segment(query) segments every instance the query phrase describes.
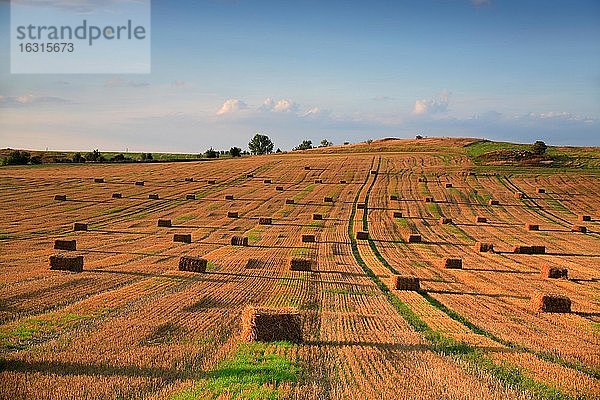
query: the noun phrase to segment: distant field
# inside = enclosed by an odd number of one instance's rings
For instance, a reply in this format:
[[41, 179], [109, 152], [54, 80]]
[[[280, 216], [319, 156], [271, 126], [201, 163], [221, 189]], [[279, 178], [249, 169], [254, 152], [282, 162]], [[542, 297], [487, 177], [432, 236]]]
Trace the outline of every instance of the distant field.
[[[82, 164], [76, 168], [58, 164], [0, 168], [0, 347], [0, 399], [148, 398], [162, 399], [600, 399], [600, 152], [598, 148], [548, 148], [555, 166], [487, 165], [476, 162], [482, 154], [498, 150], [528, 150], [528, 146], [463, 139], [425, 139], [406, 141], [388, 140], [276, 155], [186, 163]], [[246, 305], [299, 310], [302, 321], [303, 342], [248, 342], [241, 339], [241, 316]], [[52, 249], [56, 239], [77, 240], [76, 254], [84, 257], [83, 273], [49, 270], [49, 256], [62, 252]], [[534, 304], [539, 293], [567, 296], [572, 303], [570, 313], [539, 313]], [[207, 273], [178, 271], [180, 256], [201, 256], [207, 260]], [[418, 277], [421, 290], [395, 290], [392, 280], [396, 275]], [[544, 265], [568, 269], [568, 279], [550, 279], [541, 275]], [[290, 271], [291, 257], [312, 261], [312, 271]], [[545, 255], [515, 254], [518, 245], [545, 246]], [[461, 258], [462, 269], [442, 269], [443, 258]], [[493, 243], [494, 252], [475, 252], [475, 242]], [[173, 242], [173, 234], [191, 234], [191, 244]], [[231, 246], [233, 235], [248, 237], [248, 246]], [[88, 231], [72, 231], [75, 222], [88, 223]], [[157, 219], [171, 219], [171, 227], [157, 227]], [[421, 243], [408, 243], [410, 234], [421, 236]], [[573, 225], [585, 226], [587, 233], [572, 232]], [[302, 235], [315, 235], [315, 242], [303, 242]], [[270, 217], [272, 224], [259, 224], [259, 217]], [[539, 225], [539, 230], [526, 230], [525, 223]], [[358, 239], [358, 232], [368, 232], [368, 239]], [[590, 221], [578, 221], [581, 214], [590, 215]], [[66, 201], [54, 200], [55, 195], [66, 195]]]

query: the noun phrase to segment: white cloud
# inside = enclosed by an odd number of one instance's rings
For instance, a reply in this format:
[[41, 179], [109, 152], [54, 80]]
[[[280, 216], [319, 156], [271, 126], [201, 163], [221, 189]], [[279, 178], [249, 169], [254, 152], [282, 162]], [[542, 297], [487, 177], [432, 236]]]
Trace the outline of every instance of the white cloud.
[[450, 92], [444, 91], [434, 98], [429, 100], [425, 99], [416, 100], [415, 105], [413, 110], [413, 114], [420, 115], [425, 115], [439, 113], [447, 111], [449, 103]]
[[217, 111], [217, 115], [222, 115], [235, 112], [249, 108], [248, 107], [248, 105], [244, 102], [238, 99], [227, 99], [223, 104], [219, 110]]
[[298, 109], [298, 105], [294, 102], [290, 100], [284, 99], [280, 99], [275, 105], [272, 110], [272, 111], [277, 112], [290, 112], [295, 111]]
[[67, 100], [59, 97], [49, 96], [41, 96], [30, 94], [24, 94], [26, 95], [14, 96], [0, 96], [0, 107], [20, 107], [36, 105], [43, 105], [58, 104], [67, 103]]

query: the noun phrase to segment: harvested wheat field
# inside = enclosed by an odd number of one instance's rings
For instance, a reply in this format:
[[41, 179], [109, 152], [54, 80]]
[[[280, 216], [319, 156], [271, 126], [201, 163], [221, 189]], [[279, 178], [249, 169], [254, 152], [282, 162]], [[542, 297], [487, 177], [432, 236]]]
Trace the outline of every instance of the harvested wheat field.
[[[600, 399], [600, 151], [596, 149], [556, 149], [571, 154], [578, 168], [484, 163], [475, 150], [487, 145], [475, 139], [387, 140], [299, 152], [199, 162], [18, 167], [0, 168], [0, 343], [0, 399], [74, 399], [78, 398], [211, 399]], [[410, 290], [396, 290], [396, 276], [412, 277]], [[548, 278], [548, 266], [568, 270], [560, 278]], [[442, 268], [443, 260], [461, 259], [461, 268]], [[514, 252], [514, 246], [531, 246], [540, 255]], [[65, 268], [51, 268], [51, 256], [63, 261]], [[492, 244], [490, 251], [475, 251], [477, 243]], [[310, 268], [291, 268], [292, 260], [300, 260]], [[74, 224], [87, 224], [87, 230], [74, 230]], [[421, 241], [407, 242], [410, 235], [420, 235]], [[525, 224], [539, 225], [539, 230], [525, 230]], [[575, 160], [582, 153], [588, 165]], [[540, 298], [555, 302], [541, 306]], [[180, 259], [192, 260], [180, 268]]]

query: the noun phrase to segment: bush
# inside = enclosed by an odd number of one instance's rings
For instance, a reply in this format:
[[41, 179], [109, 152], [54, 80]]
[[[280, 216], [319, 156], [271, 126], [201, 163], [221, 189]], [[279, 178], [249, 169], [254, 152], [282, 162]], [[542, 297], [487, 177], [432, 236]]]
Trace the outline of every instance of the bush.
[[231, 147], [229, 151], [230, 156], [233, 157], [241, 157], [241, 152], [242, 152], [241, 148], [235, 147]]
[[78, 152], [73, 155], [72, 162], [77, 163], [85, 163], [86, 161], [86, 159], [81, 155], [82, 154]]
[[544, 155], [547, 149], [547, 145], [542, 141], [537, 140], [532, 146], [531, 150], [534, 154], [539, 155]]
[[303, 142], [293, 149], [292, 149], [293, 151], [302, 150], [306, 150], [311, 149], [313, 148], [311, 140], [303, 140]]
[[104, 156], [100, 153], [98, 149], [96, 149], [91, 152], [87, 153], [88, 154], [84, 158], [88, 161], [100, 162], [105, 160]]
[[30, 159], [30, 163], [33, 165], [37, 165], [42, 164], [43, 161], [41, 156], [32, 156]]
[[318, 147], [328, 147], [333, 146], [333, 143], [327, 140], [328, 139], [324, 139], [320, 142], [320, 146]]
[[4, 159], [3, 164], [8, 165], [24, 165], [28, 164], [31, 158], [31, 157], [30, 153], [23, 151], [16, 150], [14, 151], [13, 151]]
[[119, 154], [118, 154], [113, 157], [112, 157], [110, 161], [115, 162], [124, 162], [127, 158], [121, 153]]
[[219, 157], [219, 153], [216, 151], [211, 147], [211, 148], [206, 151], [205, 153], [205, 157], [210, 159], [211, 158], [217, 158]]
[[152, 153], [141, 153], [140, 158], [143, 161], [149, 160], [153, 160], [153, 156]]

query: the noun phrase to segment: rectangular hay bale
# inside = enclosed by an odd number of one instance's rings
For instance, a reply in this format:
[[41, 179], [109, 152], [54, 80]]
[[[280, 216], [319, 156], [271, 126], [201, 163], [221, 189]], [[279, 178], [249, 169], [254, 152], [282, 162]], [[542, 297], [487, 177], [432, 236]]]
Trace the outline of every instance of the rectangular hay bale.
[[398, 290], [409, 291], [420, 291], [420, 281], [418, 277], [410, 276], [395, 275], [392, 279], [393, 279], [393, 285], [394, 289]]
[[406, 242], [409, 243], [420, 243], [422, 242], [422, 238], [420, 234], [409, 234], [406, 238]]
[[65, 201], [67, 200], [67, 196], [65, 195], [55, 195], [54, 198], [54, 200], [59, 201]]
[[567, 279], [568, 277], [568, 272], [567, 268], [548, 265], [547, 264], [542, 265], [540, 273], [542, 277], [553, 279], [562, 279], [560, 278]]
[[357, 209], [359, 209], [366, 210], [367, 208], [367, 204], [365, 203], [358, 203], [357, 205]]
[[248, 246], [248, 237], [244, 236], [240, 236], [236, 235], [237, 236], [232, 236], [231, 241], [231, 245], [236, 246], [244, 246], [244, 247]]
[[272, 182], [272, 180], [270, 179], [265, 179], [262, 181], [266, 184], [271, 184]]
[[276, 186], [276, 191], [284, 191], [284, 187], [282, 186]]
[[453, 186], [453, 184], [451, 183], [445, 183], [445, 188], [452, 188]]
[[312, 219], [315, 220], [323, 220], [323, 216], [322, 214], [314, 213], [313, 212]]
[[323, 183], [322, 179], [316, 179], [315, 178], [314, 183], [319, 184]]
[[577, 225], [573, 225], [571, 228], [571, 232], [587, 233], [587, 227], [585, 226]]
[[482, 216], [476, 216], [475, 221], [477, 223], [487, 223], [487, 218]]
[[122, 194], [120, 193], [113, 193], [112, 196], [112, 198], [122, 198]]
[[340, 180], [340, 184], [345, 184], [348, 182], [345, 180]]
[[532, 303], [533, 309], [538, 312], [549, 313], [571, 313], [571, 300], [566, 296], [554, 294], [538, 294], [532, 297]]
[[185, 177], [185, 182], [193, 182], [194, 180], [194, 178], [190, 177], [186, 178]]
[[526, 223], [525, 226], [526, 230], [531, 231], [538, 231], [540, 230], [540, 226], [538, 224], [534, 224]]
[[157, 194], [149, 194], [148, 197], [148, 199], [158, 200], [159, 199], [159, 195]]
[[398, 196], [396, 195], [390, 195], [390, 200], [395, 201], [399, 200], [398, 199]]
[[333, 197], [324, 197], [324, 202], [331, 202], [329, 203], [333, 202]]
[[443, 224], [441, 225], [448, 224], [452, 224], [452, 222], [453, 222], [451, 218], [441, 217], [440, 216], [439, 223], [439, 224]]
[[76, 240], [55, 240], [54, 247], [54, 249], [60, 250], [75, 251], [76, 251]]
[[302, 234], [302, 242], [305, 243], [312, 243], [316, 241], [315, 239], [315, 235], [311, 234]]
[[538, 187], [537, 189], [536, 187], [536, 193], [541, 194], [547, 193], [545, 192], [547, 191], [543, 188]]
[[84, 257], [80, 255], [76, 256], [58, 254], [50, 256], [50, 270], [59, 270], [75, 272], [82, 272], [84, 264]]
[[173, 242], [178, 242], [190, 244], [192, 241], [191, 234], [174, 234], [173, 238]]
[[172, 223], [170, 219], [158, 219], [157, 226], [160, 227], [171, 227], [172, 225]]
[[104, 180], [104, 178], [94, 178], [94, 183], [102, 183], [106, 182]]
[[207, 260], [203, 258], [195, 256], [181, 256], [179, 260], [178, 269], [181, 271], [204, 273], [206, 272], [207, 264]]
[[286, 199], [285, 202], [286, 205], [293, 204], [295, 204], [295, 200], [293, 199]]
[[88, 224], [86, 223], [74, 223], [73, 228], [74, 231], [87, 231], [88, 229]]
[[447, 269], [462, 269], [463, 265], [462, 264], [462, 259], [460, 258], [443, 258], [441, 264], [442, 268]]
[[357, 240], [368, 240], [369, 237], [368, 232], [364, 231], [358, 231], [356, 235]]
[[477, 242], [474, 246], [476, 252], [493, 252], [494, 250], [494, 245], [491, 243], [489, 243]]
[[212, 185], [216, 184], [216, 180], [207, 180], [207, 184]]
[[492, 206], [493, 205], [498, 205], [500, 204], [499, 200], [490, 199], [488, 202], [488, 205]]
[[196, 195], [194, 194], [187, 194], [186, 196], [186, 200], [196, 200]]
[[143, 181], [136, 181], [135, 184], [137, 186], [145, 186], [145, 182]]
[[234, 200], [234, 196], [232, 195], [225, 195], [225, 200]]
[[277, 309], [271, 308], [247, 306], [242, 315], [242, 340], [249, 342], [262, 342], [289, 341], [295, 343], [301, 343], [303, 339], [302, 336], [302, 320], [301, 315], [296, 309], [290, 308]]
[[579, 215], [578, 218], [578, 220], [582, 222], [591, 221], [591, 215]]
[[272, 218], [268, 217], [260, 217], [259, 220], [259, 224], [262, 225], [272, 225]]
[[239, 213], [237, 212], [230, 211], [227, 213], [227, 217], [230, 218], [239, 218]]
[[434, 198], [432, 197], [424, 197], [424, 202], [428, 203], [432, 203], [434, 202]]
[[403, 217], [403, 213], [400, 211], [394, 211], [393, 214], [393, 218], [401, 218]]

